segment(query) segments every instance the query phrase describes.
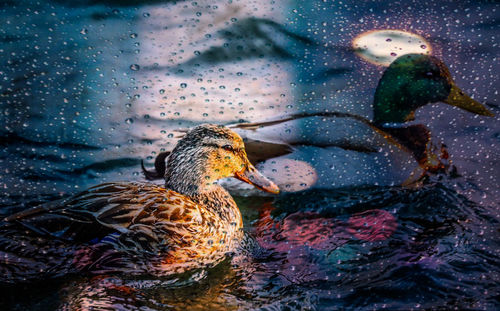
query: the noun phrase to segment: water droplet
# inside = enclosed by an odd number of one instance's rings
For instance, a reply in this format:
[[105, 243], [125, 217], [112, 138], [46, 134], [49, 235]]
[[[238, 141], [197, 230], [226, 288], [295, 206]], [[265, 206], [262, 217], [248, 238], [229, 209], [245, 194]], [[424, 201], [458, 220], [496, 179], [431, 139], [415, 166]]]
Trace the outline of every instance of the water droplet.
[[187, 84], [185, 83], [181, 83], [180, 86], [182, 88], [186, 88], [187, 86]]
[[419, 46], [423, 49], [426, 49], [427, 47], [427, 46], [423, 44]]
[[134, 71], [136, 71], [140, 70], [140, 66], [137, 64], [132, 64], [131, 66], [130, 64], [130, 69]]
[[82, 28], [80, 32], [80, 33], [84, 35], [87, 34], [88, 34], [88, 29], [84, 28]]
[[126, 122], [124, 123], [131, 124], [134, 122], [132, 118], [128, 118], [124, 121]]
[[397, 54], [393, 52], [391, 52], [390, 55], [394, 57], [398, 55]]
[[144, 13], [143, 12], [143, 17], [147, 17], [146, 18], [150, 17], [150, 13], [146, 13], [148, 12]]
[[131, 35], [130, 33], [130, 38], [137, 38], [138, 36], [138, 34], [136, 33], [132, 33]]
[[387, 38], [386, 41], [387, 42], [391, 42], [393, 40], [391, 38]]
[[165, 90], [164, 89], [160, 89], [159, 92], [160, 94], [164, 94], [165, 92]]

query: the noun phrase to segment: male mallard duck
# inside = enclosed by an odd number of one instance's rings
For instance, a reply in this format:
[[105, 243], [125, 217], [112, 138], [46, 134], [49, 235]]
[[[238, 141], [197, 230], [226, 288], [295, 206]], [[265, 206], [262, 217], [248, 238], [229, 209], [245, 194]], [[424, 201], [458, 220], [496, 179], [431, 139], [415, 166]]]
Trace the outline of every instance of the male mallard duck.
[[[277, 157], [273, 157], [258, 165], [259, 169], [278, 184], [283, 190], [295, 191], [309, 188], [313, 186], [325, 188], [370, 184], [388, 185], [401, 184], [416, 179], [416, 172], [425, 172], [444, 168], [430, 141], [430, 131], [418, 123], [406, 127], [403, 123], [414, 119], [414, 111], [427, 104], [441, 101], [480, 115], [493, 116], [491, 112], [481, 104], [469, 97], [456, 86], [446, 65], [436, 57], [418, 54], [408, 54], [399, 57], [387, 68], [379, 82], [375, 93], [373, 105], [373, 121], [347, 113], [333, 113], [297, 114], [285, 119], [259, 123], [234, 125], [235, 130], [245, 139], [248, 154], [266, 154], [260, 149], [267, 149], [266, 145], [274, 145]], [[442, 157], [447, 158], [446, 150], [442, 150]]]
[[130, 273], [150, 273], [159, 275], [186, 271], [191, 268], [202, 267], [216, 263], [233, 250], [241, 235], [242, 221], [240, 211], [229, 193], [214, 182], [224, 177], [235, 177], [267, 192], [279, 193], [277, 186], [258, 172], [247, 158], [243, 141], [240, 136], [224, 126], [210, 125], [200, 125], [189, 132], [178, 143], [170, 155], [165, 173], [165, 187], [147, 183], [134, 182], [108, 183], [97, 186], [62, 201], [47, 204], [12, 215], [4, 219], [0, 227], [0, 269], [4, 282], [45, 277], [80, 271], [98, 272], [119, 271]]

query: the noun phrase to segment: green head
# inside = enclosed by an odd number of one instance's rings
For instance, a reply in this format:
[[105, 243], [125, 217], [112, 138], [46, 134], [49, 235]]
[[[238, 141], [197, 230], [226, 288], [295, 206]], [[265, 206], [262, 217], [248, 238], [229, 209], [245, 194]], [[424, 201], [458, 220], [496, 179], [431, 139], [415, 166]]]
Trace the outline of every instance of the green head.
[[390, 65], [385, 71], [376, 89], [374, 100], [374, 120], [375, 124], [391, 123], [395, 122], [400, 123], [408, 121], [413, 119], [413, 115], [416, 109], [427, 104], [442, 101], [480, 115], [493, 116], [493, 114], [483, 105], [472, 99], [459, 89], [455, 84], [446, 65], [437, 58], [432, 56], [419, 54], [408, 54], [399, 57], [394, 61]]

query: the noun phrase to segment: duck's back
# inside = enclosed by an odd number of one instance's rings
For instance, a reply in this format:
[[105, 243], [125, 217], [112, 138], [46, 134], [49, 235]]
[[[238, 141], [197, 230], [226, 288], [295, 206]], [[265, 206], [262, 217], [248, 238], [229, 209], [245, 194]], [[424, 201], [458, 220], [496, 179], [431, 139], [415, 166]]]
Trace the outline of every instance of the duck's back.
[[110, 271], [162, 274], [184, 271], [195, 266], [202, 266], [216, 262], [229, 247], [230, 243], [224, 245], [226, 223], [220, 221], [219, 215], [213, 211], [202, 206], [185, 196], [157, 185], [144, 183], [107, 183], [95, 187], [64, 200], [50, 203], [18, 213], [6, 218], [0, 227], [1, 234], [0, 245], [0, 274], [5, 276], [7, 282], [25, 278], [30, 279], [36, 276], [57, 275], [80, 271], [87, 271], [100, 273]]
[[[257, 167], [264, 175], [268, 176], [284, 191], [299, 191], [311, 188], [318, 188], [327, 189], [367, 185], [385, 185], [402, 184], [411, 177], [413, 172], [418, 170], [418, 164], [411, 153], [391, 137], [363, 118], [341, 113], [331, 113], [330, 116], [310, 116], [264, 124], [256, 124], [249, 129], [239, 124], [240, 135], [251, 141], [255, 146], [260, 141], [277, 144], [287, 144], [292, 146], [291, 151], [287, 154], [272, 158], [260, 163]], [[224, 184], [233, 191], [247, 185], [237, 184]]]

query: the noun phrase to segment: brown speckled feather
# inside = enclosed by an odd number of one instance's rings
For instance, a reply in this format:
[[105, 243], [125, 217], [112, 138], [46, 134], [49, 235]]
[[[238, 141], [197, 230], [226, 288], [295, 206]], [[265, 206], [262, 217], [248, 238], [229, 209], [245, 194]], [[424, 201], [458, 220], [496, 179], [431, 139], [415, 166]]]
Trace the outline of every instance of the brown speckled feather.
[[144, 274], [165, 275], [214, 265], [235, 249], [242, 236], [242, 221], [240, 212], [230, 194], [217, 184], [216, 180], [234, 176], [266, 191], [277, 193], [279, 189], [255, 169], [247, 159], [242, 138], [223, 126], [206, 124], [194, 128], [180, 141], [169, 156], [168, 164], [165, 170], [165, 187], [147, 183], [107, 183], [96, 186], [64, 200], [45, 204], [10, 216], [0, 221], [0, 283], [26, 281], [82, 272], [97, 273], [120, 272], [130, 274]]
[[[161, 274], [184, 271], [195, 266], [199, 267], [213, 264], [222, 259], [225, 253], [232, 251], [235, 241], [239, 239], [242, 222], [236, 205], [229, 207], [234, 209], [234, 219], [222, 220], [217, 212], [203, 206], [186, 196], [153, 184], [143, 183], [107, 183], [92, 188], [75, 196], [56, 203], [51, 203], [12, 215], [5, 220], [20, 224], [39, 233], [56, 237], [60, 240], [72, 243], [88, 243], [93, 250], [102, 251], [103, 245], [110, 245], [114, 253], [119, 253], [123, 256], [129, 254], [134, 257], [146, 257], [141, 264], [145, 264], [148, 273]], [[125, 258], [128, 262], [131, 258]]]

